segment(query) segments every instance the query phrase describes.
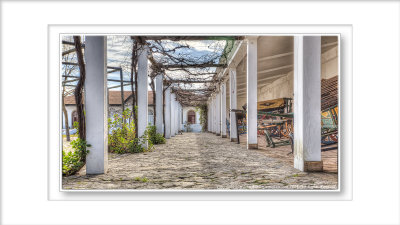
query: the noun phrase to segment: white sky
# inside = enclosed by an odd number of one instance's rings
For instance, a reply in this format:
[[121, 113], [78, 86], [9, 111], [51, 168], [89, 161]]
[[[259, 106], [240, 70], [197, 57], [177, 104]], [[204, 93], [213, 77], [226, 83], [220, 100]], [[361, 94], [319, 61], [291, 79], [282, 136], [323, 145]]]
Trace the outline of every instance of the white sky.
[[[123, 74], [124, 80], [130, 80], [130, 74], [131, 54], [132, 42], [130, 36], [107, 36], [107, 60], [108, 66], [121, 67], [123, 68]], [[190, 57], [199, 57], [209, 55], [217, 51], [222, 52], [226, 41], [180, 41], [179, 44], [186, 44], [190, 46], [190, 50], [186, 50], [185, 54], [189, 54]], [[168, 72], [168, 75], [176, 79], [182, 77], [182, 72]], [[108, 79], [120, 79], [120, 74], [118, 72], [108, 74]], [[174, 46], [174, 42], [168, 41], [163, 41], [164, 48], [170, 48]], [[108, 85], [109, 87], [119, 85], [119, 82], [110, 82], [109, 80]], [[205, 84], [194, 84], [192, 88], [201, 88]], [[62, 38], [65, 40], [72, 41], [72, 36], [66, 36]], [[80, 76], [78, 71], [76, 69], [72, 75]], [[130, 86], [125, 86], [123, 90], [131, 90]], [[76, 62], [75, 54], [70, 54], [75, 57], [69, 60]], [[110, 89], [111, 90], [120, 90], [121, 87]], [[63, 68], [60, 74], [64, 73]], [[203, 75], [198, 77], [204, 77]], [[84, 37], [81, 39], [84, 40]], [[72, 48], [73, 46], [68, 47]]]

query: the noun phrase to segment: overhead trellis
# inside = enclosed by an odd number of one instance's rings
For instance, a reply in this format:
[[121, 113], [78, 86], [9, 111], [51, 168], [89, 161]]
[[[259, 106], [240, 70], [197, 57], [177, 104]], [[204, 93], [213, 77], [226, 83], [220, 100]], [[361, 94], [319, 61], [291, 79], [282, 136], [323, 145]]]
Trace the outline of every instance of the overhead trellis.
[[149, 59], [152, 64], [150, 78], [154, 79], [157, 74], [164, 74], [164, 84], [168, 87], [172, 87], [172, 91], [176, 94], [178, 100], [182, 105], [189, 106], [195, 106], [204, 103], [220, 83], [218, 76], [218, 71], [227, 67], [227, 63], [235, 48], [237, 41], [243, 40], [243, 36], [142, 36], [131, 38], [143, 46], [147, 45], [150, 51]]
[[[220, 82], [217, 73], [227, 67], [228, 59], [234, 51], [238, 41], [243, 40], [243, 36], [131, 36], [125, 38], [127, 43], [129, 40], [130, 49], [128, 50], [123, 63], [119, 66], [108, 66], [108, 73], [112, 74], [119, 72], [120, 78], [108, 78], [108, 82], [117, 82], [119, 85], [110, 85], [109, 89], [121, 87], [121, 94], [124, 86], [130, 86], [133, 92], [136, 88], [137, 64], [136, 59], [143, 46], [147, 46], [149, 50], [149, 60], [151, 64], [149, 75], [151, 81], [150, 86], [154, 91], [154, 78], [159, 74], [164, 74], [164, 83], [166, 87], [172, 87], [177, 96], [179, 102], [183, 105], [198, 105], [207, 100], [211, 93], [215, 91]], [[66, 89], [75, 87], [79, 80], [79, 74], [63, 74], [63, 85]], [[62, 43], [64, 47], [62, 51], [62, 57], [67, 56], [75, 53], [76, 51], [72, 38], [70, 39], [63, 39]], [[70, 67], [77, 66], [77, 61], [75, 57], [69, 61], [63, 61], [63, 66]], [[131, 79], [123, 79], [128, 73]], [[118, 59], [110, 60], [109, 61], [118, 63]], [[85, 44], [83, 41], [81, 48], [84, 50]], [[114, 48], [110, 50], [117, 52]]]

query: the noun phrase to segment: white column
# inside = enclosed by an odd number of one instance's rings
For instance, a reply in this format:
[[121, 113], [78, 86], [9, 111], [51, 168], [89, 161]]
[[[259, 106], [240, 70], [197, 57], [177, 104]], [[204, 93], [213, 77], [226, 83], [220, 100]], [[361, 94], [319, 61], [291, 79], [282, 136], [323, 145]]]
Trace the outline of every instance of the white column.
[[226, 138], [227, 137], [226, 126], [226, 85], [225, 80], [221, 85], [221, 134], [222, 138]]
[[258, 149], [257, 134], [257, 59], [257, 38], [259, 38], [255, 36], [248, 38], [247, 47], [247, 149]]
[[208, 121], [209, 119], [208, 126], [208, 131], [211, 132], [212, 132], [212, 109], [211, 98], [208, 103]]
[[321, 150], [321, 36], [296, 36], [294, 39], [294, 167], [302, 171], [322, 171]]
[[174, 132], [176, 136], [178, 134], [177, 129], [178, 131], [177, 126], [178, 110], [178, 105], [176, 99], [176, 93], [174, 96], [175, 101], [174, 99]]
[[156, 107], [156, 124], [157, 133], [162, 134], [163, 134], [163, 76], [162, 74], [158, 74], [155, 79], [156, 91], [156, 103], [155, 101]]
[[171, 136], [171, 92], [169, 87], [166, 91], [165, 89], [165, 124], [164, 123], [165, 129], [165, 138], [169, 139]]
[[181, 109], [180, 104], [177, 100], [177, 113], [178, 111], [177, 116], [177, 134], [179, 134], [180, 126], [180, 121]]
[[90, 151], [86, 158], [86, 174], [102, 174], [107, 172], [108, 162], [108, 128], [107, 89], [107, 38], [104, 36], [86, 36], [85, 59], [86, 66], [85, 95], [86, 132], [86, 142], [92, 146], [88, 150]]
[[175, 95], [173, 92], [171, 95], [171, 136], [174, 137], [175, 135], [175, 125], [176, 127], [175, 120], [175, 113], [176, 115], [175, 106]]
[[207, 107], [208, 111], [207, 112], [207, 131], [210, 132], [210, 115], [211, 111], [210, 104], [210, 100], [208, 100]]
[[137, 128], [138, 136], [139, 138], [143, 136], [145, 131], [148, 124], [148, 47], [144, 46], [143, 50], [139, 53], [138, 62], [137, 90], [137, 94], [138, 98], [137, 100], [138, 110], [138, 121]]
[[233, 109], [237, 109], [237, 93], [236, 88], [237, 90], [236, 81], [236, 69], [230, 69], [229, 71], [230, 79], [230, 140], [233, 142], [237, 142], [236, 117], [236, 113], [231, 111]]
[[216, 103], [215, 94], [213, 97], [213, 132], [215, 135], [216, 131], [216, 115], [215, 117], [216, 111], [216, 105], [215, 101]]
[[219, 91], [216, 96], [216, 127], [217, 125], [216, 130], [216, 135], [219, 136], [221, 135], [221, 94]]
[[213, 98], [211, 95], [210, 104], [210, 130], [212, 134], [214, 132], [213, 121], [213, 106], [214, 108], [213, 102]]

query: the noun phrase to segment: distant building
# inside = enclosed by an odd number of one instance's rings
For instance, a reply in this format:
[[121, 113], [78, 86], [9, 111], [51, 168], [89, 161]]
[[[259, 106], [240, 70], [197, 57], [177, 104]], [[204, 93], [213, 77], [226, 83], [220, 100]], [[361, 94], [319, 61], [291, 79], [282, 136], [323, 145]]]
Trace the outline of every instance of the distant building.
[[[116, 114], [122, 115], [121, 95], [121, 91], [109, 91], [108, 94], [109, 107], [108, 108], [108, 117], [113, 119], [113, 115]], [[69, 128], [73, 128], [73, 123], [78, 120], [78, 115], [76, 109], [75, 95], [71, 95], [73, 96], [68, 96], [64, 98], [64, 102], [66, 107], [68, 118], [68, 124]], [[154, 111], [153, 92], [149, 90], [148, 95], [148, 122], [152, 125], [154, 125]], [[132, 109], [132, 91], [124, 91], [124, 102], [125, 108]], [[63, 121], [62, 126], [65, 130], [65, 120], [64, 122], [65, 116], [63, 112]]]

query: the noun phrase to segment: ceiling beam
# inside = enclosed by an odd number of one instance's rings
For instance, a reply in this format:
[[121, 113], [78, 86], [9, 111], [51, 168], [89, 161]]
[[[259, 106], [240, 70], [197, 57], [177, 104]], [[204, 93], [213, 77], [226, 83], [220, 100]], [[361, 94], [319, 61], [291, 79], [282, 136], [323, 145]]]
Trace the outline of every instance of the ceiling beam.
[[322, 47], [327, 47], [331, 46], [336, 45], [338, 44], [337, 40], [336, 42], [327, 43], [322, 45], [321, 47], [324, 48]]
[[[273, 79], [282, 77], [283, 76], [288, 75], [286, 74], [280, 74], [276, 75], [260, 79], [258, 79], [258, 84], [261, 84], [259, 83], [264, 81]], [[247, 84], [245, 83], [241, 83], [241, 84], [236, 85], [238, 86], [242, 86]]]
[[293, 55], [293, 52], [286, 52], [288, 53], [284, 53], [270, 56], [264, 57], [258, 59], [258, 62], [266, 61], [267, 60], [279, 58], [291, 55]]
[[266, 73], [275, 71], [283, 69], [291, 68], [294, 66], [291, 64], [289, 65], [282, 66], [280, 67], [276, 67], [269, 69], [261, 71], [258, 71], [258, 74]]

